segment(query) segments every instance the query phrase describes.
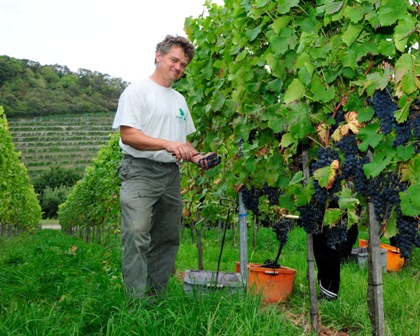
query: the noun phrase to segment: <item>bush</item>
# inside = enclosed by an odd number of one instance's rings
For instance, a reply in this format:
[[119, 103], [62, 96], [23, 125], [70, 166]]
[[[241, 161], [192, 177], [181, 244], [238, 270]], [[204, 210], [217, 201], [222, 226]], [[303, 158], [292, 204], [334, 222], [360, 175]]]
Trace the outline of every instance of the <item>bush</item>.
[[63, 168], [56, 166], [54, 166], [48, 171], [43, 172], [39, 177], [35, 179], [34, 184], [35, 191], [39, 194], [42, 194], [47, 187], [54, 189], [62, 186], [67, 187], [72, 187], [76, 182], [82, 178], [82, 174], [81, 174], [74, 169], [69, 169]]
[[47, 186], [40, 197], [41, 206], [43, 211], [43, 219], [50, 218], [58, 218], [58, 208], [60, 204], [64, 203], [72, 189], [72, 187], [66, 186], [61, 186], [54, 188]]

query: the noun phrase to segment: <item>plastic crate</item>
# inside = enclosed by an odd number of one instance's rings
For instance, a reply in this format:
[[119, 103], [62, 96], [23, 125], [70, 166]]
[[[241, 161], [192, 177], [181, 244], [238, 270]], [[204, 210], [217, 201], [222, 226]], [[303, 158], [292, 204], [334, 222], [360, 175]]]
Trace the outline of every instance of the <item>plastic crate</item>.
[[[353, 248], [351, 253], [350, 260], [358, 263], [358, 265], [363, 267], [367, 265], [368, 259], [368, 248], [366, 247], [359, 247], [357, 248]], [[381, 267], [382, 265], [384, 271], [386, 271], [387, 265], [387, 250], [382, 248], [381, 249]]]
[[218, 274], [214, 271], [206, 271], [186, 270], [184, 277], [184, 292], [198, 292], [205, 293], [212, 292], [220, 290], [225, 290], [230, 294], [244, 292], [244, 284], [240, 273], [232, 272], [219, 272]]

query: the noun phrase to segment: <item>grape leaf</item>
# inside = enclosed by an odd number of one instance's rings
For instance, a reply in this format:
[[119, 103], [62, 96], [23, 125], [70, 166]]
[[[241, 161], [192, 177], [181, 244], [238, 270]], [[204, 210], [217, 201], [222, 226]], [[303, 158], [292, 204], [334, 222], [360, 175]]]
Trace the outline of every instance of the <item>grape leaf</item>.
[[404, 215], [409, 216], [419, 216], [420, 214], [420, 185], [418, 184], [414, 184], [409, 187], [406, 192], [402, 192], [400, 193], [401, 205], [401, 209]]
[[382, 141], [383, 137], [382, 133], [378, 133], [378, 124], [368, 124], [363, 128], [359, 130], [359, 138], [363, 140], [362, 141], [359, 145], [359, 150], [363, 152], [367, 151], [368, 147], [375, 148], [376, 148], [378, 144]]
[[397, 233], [397, 218], [395, 208], [393, 208], [388, 222], [386, 224], [384, 232], [384, 237], [390, 239], [388, 238], [394, 237]]
[[339, 199], [338, 203], [340, 208], [343, 209], [347, 209], [352, 206], [354, 207], [357, 204], [359, 204], [359, 200], [352, 195], [352, 190], [349, 188], [343, 188], [339, 195]]
[[288, 26], [288, 25], [292, 19], [292, 17], [290, 16], [281, 16], [277, 18], [276, 18], [273, 23], [272, 26], [273, 29], [276, 34], [279, 34], [282, 29]]
[[277, 10], [280, 14], [284, 14], [289, 12], [292, 7], [295, 7], [299, 5], [299, 0], [278, 0], [278, 3]]
[[363, 29], [364, 28], [363, 25], [361, 25], [349, 24], [349, 25], [346, 31], [343, 33], [342, 38], [343, 42], [348, 46], [350, 46], [356, 40]]
[[215, 112], [220, 110], [223, 106], [225, 102], [226, 98], [226, 97], [222, 92], [218, 91], [213, 95], [213, 98], [211, 104], [211, 110]]
[[274, 36], [270, 38], [270, 45], [272, 49], [275, 54], [283, 55], [288, 49], [286, 38], [279, 36]]
[[305, 88], [303, 84], [301, 83], [299, 79], [295, 78], [288, 87], [284, 97], [284, 100], [286, 104], [291, 103], [291, 102], [300, 100], [305, 94]]
[[415, 150], [413, 146], [409, 146], [405, 147], [400, 145], [400, 146], [397, 147], [397, 157], [403, 161], [407, 161], [408, 160], [415, 155]]
[[389, 26], [393, 24], [398, 20], [406, 15], [408, 10], [407, 6], [408, 2], [399, 0], [382, 0], [379, 9], [378, 15], [380, 24], [383, 26]]
[[326, 14], [332, 14], [338, 12], [342, 7], [344, 2], [342, 1], [337, 1], [335, 2], [331, 2], [326, 4], [325, 6], [325, 10]]
[[281, 194], [279, 198], [279, 203], [281, 207], [290, 210], [294, 210], [295, 208], [295, 204], [293, 198], [290, 196], [285, 194]]
[[281, 143], [282, 147], [286, 148], [295, 142], [296, 142], [295, 140], [290, 133], [287, 133], [282, 136]]
[[368, 13], [372, 11], [372, 5], [368, 4], [359, 4], [356, 6], [347, 6], [344, 12], [345, 12], [345, 16], [349, 18], [352, 23], [356, 23], [364, 19], [364, 16]]
[[408, 163], [409, 164], [404, 165], [402, 171], [402, 180], [405, 181], [409, 181], [413, 184], [420, 183], [420, 155], [417, 155], [417, 156], [411, 159]]
[[313, 94], [313, 100], [316, 101], [323, 102], [325, 103], [331, 101], [335, 96], [335, 89], [334, 85], [332, 85], [328, 88], [321, 80], [317, 75], [312, 78], [311, 91]]
[[293, 177], [289, 184], [290, 185], [296, 184], [300, 183], [303, 179], [303, 172], [301, 171], [299, 172], [297, 172]]
[[[372, 162], [364, 165], [363, 169], [364, 169], [365, 174], [368, 178], [378, 176], [391, 162], [393, 158], [394, 157], [385, 151], [376, 151], [373, 158]], [[390, 151], [392, 151], [392, 147], [391, 146]]]
[[326, 209], [324, 217], [324, 225], [328, 225], [328, 226], [332, 227], [340, 220], [341, 216], [341, 209], [331, 208], [330, 209]]
[[247, 37], [248, 41], [252, 42], [258, 35], [261, 31], [261, 26], [257, 26], [256, 28], [247, 30], [245, 32], [245, 36]]
[[420, 71], [420, 61], [416, 59], [414, 55], [404, 54], [400, 58], [396, 63], [395, 68], [395, 82], [399, 84], [397, 90], [399, 92], [399, 96], [401, 96], [403, 92], [409, 94], [413, 93], [420, 90], [420, 81], [417, 77]]
[[271, 0], [256, 0], [255, 4], [257, 8], [261, 8], [267, 5], [267, 3]]

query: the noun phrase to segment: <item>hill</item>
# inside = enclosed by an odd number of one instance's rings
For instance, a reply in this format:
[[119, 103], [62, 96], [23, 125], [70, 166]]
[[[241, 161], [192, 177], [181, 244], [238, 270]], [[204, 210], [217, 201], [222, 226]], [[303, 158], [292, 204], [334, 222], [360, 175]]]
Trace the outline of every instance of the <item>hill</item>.
[[7, 56], [0, 56], [0, 106], [3, 106], [8, 120], [12, 117], [29, 117], [51, 115], [94, 113], [101, 111], [106, 112], [114, 112], [117, 107], [118, 99], [121, 93], [128, 84], [120, 78], [114, 78], [106, 74], [81, 68], [76, 72], [71, 72], [67, 66], [59, 65], [43, 65], [34, 61], [23, 59], [18, 59]]
[[32, 180], [36, 178], [42, 172], [53, 166], [57, 166], [63, 168], [73, 168], [82, 173], [96, 155], [99, 147], [108, 143], [110, 133], [114, 132], [111, 127], [115, 112], [108, 112], [106, 113], [98, 113], [75, 115], [45, 116], [30, 118], [8, 118], [9, 128], [16, 148], [21, 154], [21, 161], [26, 165], [29, 174]]
[[16, 149], [21, 152], [21, 161], [26, 165], [31, 179], [35, 178], [43, 171], [53, 166], [57, 166], [61, 168], [74, 168], [83, 174], [85, 168], [95, 156], [100, 146], [108, 144], [109, 134], [113, 131], [111, 127], [120, 94], [124, 90], [128, 83], [119, 78], [113, 78], [106, 74], [85, 69], [80, 69], [76, 72], [71, 72], [66, 65], [42, 65], [35, 61], [0, 55], [0, 106], [3, 106]]

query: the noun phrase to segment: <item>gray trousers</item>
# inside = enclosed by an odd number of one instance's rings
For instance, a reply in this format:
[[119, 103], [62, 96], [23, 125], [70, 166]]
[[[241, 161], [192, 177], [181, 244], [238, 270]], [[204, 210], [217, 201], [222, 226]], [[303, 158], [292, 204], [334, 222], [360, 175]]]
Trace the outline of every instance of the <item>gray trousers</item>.
[[179, 166], [175, 163], [161, 163], [150, 160], [124, 155], [119, 169], [120, 177], [122, 182], [120, 196], [120, 200], [122, 219], [122, 270], [124, 282], [128, 295], [132, 298], [140, 298], [151, 293], [160, 292], [165, 289], [174, 266], [179, 246], [179, 233], [182, 211], [182, 200], [180, 188], [180, 175]]

